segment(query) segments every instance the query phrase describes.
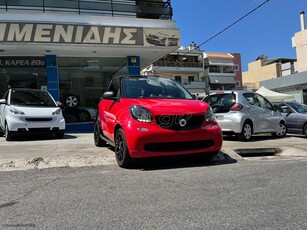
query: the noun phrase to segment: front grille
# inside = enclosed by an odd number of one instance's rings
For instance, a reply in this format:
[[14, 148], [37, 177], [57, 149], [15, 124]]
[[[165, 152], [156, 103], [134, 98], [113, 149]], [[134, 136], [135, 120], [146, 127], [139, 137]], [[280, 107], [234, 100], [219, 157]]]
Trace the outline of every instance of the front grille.
[[37, 122], [53, 121], [52, 120], [52, 118], [25, 118], [26, 121]]
[[31, 132], [49, 132], [50, 130], [50, 128], [29, 128], [28, 130]]
[[149, 143], [145, 144], [144, 148], [146, 151], [157, 152], [170, 152], [181, 151], [194, 150], [212, 147], [214, 145], [214, 141], [212, 140], [202, 140], [198, 141], [178, 142], [173, 142], [153, 143]]
[[198, 128], [203, 124], [204, 120], [204, 116], [202, 115], [165, 115], [161, 116], [156, 116], [155, 118], [157, 123], [161, 128], [173, 130], [188, 130]]

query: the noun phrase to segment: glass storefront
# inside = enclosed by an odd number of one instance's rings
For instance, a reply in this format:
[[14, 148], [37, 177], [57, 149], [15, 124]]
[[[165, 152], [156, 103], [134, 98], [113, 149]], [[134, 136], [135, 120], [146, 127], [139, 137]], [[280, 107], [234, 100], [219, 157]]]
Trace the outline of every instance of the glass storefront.
[[9, 68], [11, 67], [7, 68], [0, 68], [0, 97], [2, 97], [6, 91], [10, 88], [26, 88], [43, 89], [47, 90], [47, 85], [46, 68], [38, 67], [40, 68], [32, 67], [26, 67], [28, 68], [20, 67]]
[[91, 121], [97, 113], [97, 106], [109, 81], [115, 76], [128, 74], [127, 59], [126, 57], [122, 58], [87, 58], [83, 57], [77, 58], [71, 57], [67, 58], [63, 57], [58, 57], [57, 60], [58, 66], [59, 84], [60, 100], [63, 106], [63, 111], [65, 119], [67, 123], [86, 122]]
[[[57, 57], [59, 88], [60, 101], [62, 104], [63, 114], [67, 123], [93, 122], [92, 121], [97, 112], [97, 106], [110, 80], [114, 77], [120, 75], [128, 75], [127, 57], [119, 57], [115, 58], [107, 57], [92, 58], [80, 57]], [[0, 57], [0, 97], [2, 97], [9, 88], [17, 87], [20, 88], [33, 88], [47, 90], [47, 74], [45, 62], [45, 57]]]

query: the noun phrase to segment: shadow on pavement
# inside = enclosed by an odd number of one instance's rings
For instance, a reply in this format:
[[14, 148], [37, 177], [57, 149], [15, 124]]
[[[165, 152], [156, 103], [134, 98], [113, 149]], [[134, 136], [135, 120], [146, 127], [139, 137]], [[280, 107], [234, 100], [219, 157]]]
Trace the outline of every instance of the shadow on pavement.
[[[19, 141], [17, 142], [37, 141], [43, 141], [41, 140], [48, 141], [52, 141], [56, 139], [58, 140], [62, 140], [57, 138], [53, 135], [43, 134], [45, 135], [40, 134], [22, 135], [21, 134], [19, 135], [14, 136], [14, 140], [10, 141], [11, 142]], [[77, 136], [69, 134], [65, 134], [63, 138], [61, 139], [73, 139], [77, 138]]]
[[[280, 139], [280, 140], [289, 138], [292, 137], [287, 135], [284, 137], [276, 137], [269, 134], [265, 134], [267, 135], [258, 135], [252, 136], [251, 140], [247, 141], [248, 142], [254, 142], [270, 140], [276, 140]], [[223, 135], [223, 140], [228, 141], [233, 141], [242, 142], [240, 141], [239, 141], [237, 137], [235, 135], [231, 136], [229, 136], [225, 135], [224, 137]]]
[[138, 169], [142, 171], [163, 170], [179, 168], [203, 167], [213, 166], [227, 164], [232, 164], [237, 162], [238, 161], [232, 158], [228, 155], [221, 151], [218, 155], [211, 159], [209, 159], [205, 156], [196, 155], [178, 156], [162, 157], [158, 157], [146, 159], [142, 159], [141, 161], [137, 162], [137, 167], [136, 165], [135, 169]]

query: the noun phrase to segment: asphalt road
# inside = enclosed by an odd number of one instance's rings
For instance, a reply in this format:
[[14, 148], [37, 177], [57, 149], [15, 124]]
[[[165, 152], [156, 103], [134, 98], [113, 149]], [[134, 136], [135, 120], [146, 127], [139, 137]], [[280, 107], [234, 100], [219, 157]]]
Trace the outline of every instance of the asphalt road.
[[90, 167], [39, 169], [19, 171], [0, 172], [0, 229], [174, 229], [303, 229], [307, 229], [306, 215], [307, 197], [307, 180], [306, 161], [291, 158], [265, 159], [216, 162], [202, 162], [195, 158], [179, 158], [147, 163], [144, 167], [130, 170], [122, 169], [114, 165], [94, 166]]

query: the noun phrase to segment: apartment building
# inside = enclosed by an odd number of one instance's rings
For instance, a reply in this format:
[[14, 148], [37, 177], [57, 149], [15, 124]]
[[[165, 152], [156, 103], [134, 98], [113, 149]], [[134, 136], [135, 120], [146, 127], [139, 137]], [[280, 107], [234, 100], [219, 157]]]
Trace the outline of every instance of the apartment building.
[[203, 52], [198, 49], [194, 43], [190, 43], [189, 47], [181, 47], [156, 61], [146, 68], [142, 70], [142, 74], [147, 75], [157, 75], [168, 78], [173, 79], [179, 82], [185, 86], [191, 93], [198, 93], [203, 94], [206, 87], [203, 74], [204, 74], [204, 67]]
[[17, 1], [0, 1], [0, 96], [10, 87], [28, 87], [48, 90], [56, 99], [62, 102], [68, 129], [75, 126], [77, 130], [83, 130], [84, 124], [89, 120], [80, 115], [80, 110], [93, 114], [107, 84], [112, 77], [119, 75], [135, 75], [140, 74], [140, 70], [154, 61], [179, 48], [180, 44], [179, 30], [172, 18], [173, 12], [170, 0], [148, 0], [144, 1], [134, 0], [56, 0], [38, 0], [34, 1], [21, 0]]
[[205, 80], [209, 86], [208, 89], [209, 92], [214, 92], [222, 90], [242, 90], [242, 76], [241, 59], [241, 55], [237, 53], [222, 53], [206, 52], [204, 55], [204, 64], [205, 70], [204, 74]]
[[160, 59], [142, 71], [143, 74], [152, 74], [167, 77], [175, 80], [183, 84], [190, 92], [198, 95], [201, 97], [212, 92], [223, 90], [240, 90], [243, 88], [241, 66], [241, 58], [240, 54], [204, 52], [198, 49], [195, 43], [192, 42], [188, 47], [182, 47]]
[[257, 91], [260, 87], [259, 85], [261, 81], [273, 79], [291, 74], [297, 72], [296, 67], [296, 59], [288, 58], [275, 58], [269, 59], [264, 55], [260, 55], [255, 61], [248, 64], [248, 71], [242, 73], [243, 84], [245, 89], [253, 91]]

